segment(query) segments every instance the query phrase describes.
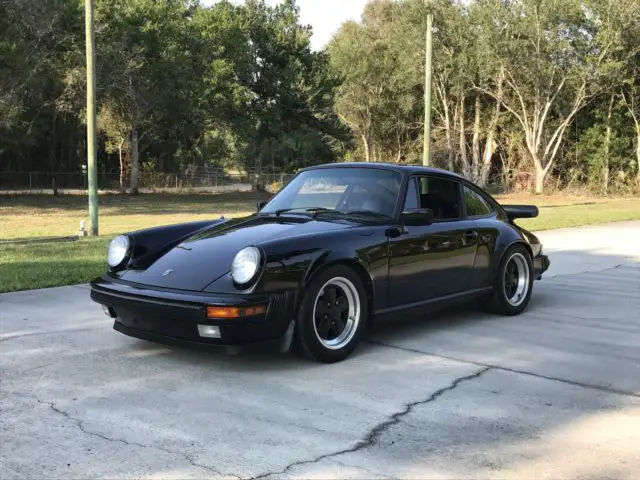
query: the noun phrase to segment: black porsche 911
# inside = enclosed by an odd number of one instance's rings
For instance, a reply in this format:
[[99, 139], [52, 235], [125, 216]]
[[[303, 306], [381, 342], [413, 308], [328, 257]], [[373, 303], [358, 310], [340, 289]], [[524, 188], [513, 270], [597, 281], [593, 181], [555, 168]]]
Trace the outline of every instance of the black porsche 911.
[[455, 174], [427, 167], [374, 163], [345, 163], [318, 166], [302, 170], [268, 202], [261, 202], [256, 213], [248, 217], [178, 224], [128, 233], [113, 239], [108, 250], [109, 272], [91, 282], [91, 298], [102, 305], [120, 333], [152, 341], [233, 348], [250, 345], [267, 345], [285, 352], [292, 347], [315, 361], [328, 362], [342, 361], [355, 349], [369, 321], [406, 312], [422, 312], [434, 306], [478, 300], [494, 312], [506, 315], [520, 314], [529, 304], [534, 279], [540, 279], [550, 264], [536, 236], [513, 223], [516, 218], [538, 216], [535, 206], [500, 205], [480, 188]]

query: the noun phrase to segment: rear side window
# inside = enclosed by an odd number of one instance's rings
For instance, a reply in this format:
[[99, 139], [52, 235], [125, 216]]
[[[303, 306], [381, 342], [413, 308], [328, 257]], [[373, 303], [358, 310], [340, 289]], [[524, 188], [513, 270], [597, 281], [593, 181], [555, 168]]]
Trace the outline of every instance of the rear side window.
[[493, 210], [488, 202], [479, 194], [466, 186], [463, 186], [463, 197], [468, 217], [479, 217], [491, 214]]

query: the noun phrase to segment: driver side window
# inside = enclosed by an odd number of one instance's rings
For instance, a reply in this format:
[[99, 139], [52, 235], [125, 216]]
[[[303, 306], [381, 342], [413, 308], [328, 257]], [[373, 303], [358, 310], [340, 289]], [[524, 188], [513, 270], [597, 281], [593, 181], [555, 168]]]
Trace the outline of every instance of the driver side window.
[[436, 221], [451, 221], [461, 219], [460, 196], [460, 186], [458, 182], [451, 179], [435, 176], [417, 176], [419, 207], [425, 209], [427, 208], [432, 210]]

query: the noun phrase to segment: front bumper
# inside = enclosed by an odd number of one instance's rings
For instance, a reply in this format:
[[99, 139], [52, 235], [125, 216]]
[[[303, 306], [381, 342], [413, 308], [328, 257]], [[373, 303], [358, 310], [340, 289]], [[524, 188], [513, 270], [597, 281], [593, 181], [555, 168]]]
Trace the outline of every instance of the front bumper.
[[[295, 296], [294, 292], [285, 292], [267, 295], [225, 295], [162, 289], [116, 280], [106, 275], [91, 282], [91, 299], [107, 308], [110, 316], [114, 318], [114, 329], [129, 336], [162, 343], [179, 344], [195, 347], [221, 347], [232, 352], [253, 347], [258, 349], [283, 350], [288, 349], [292, 333]], [[243, 318], [227, 319], [207, 319], [206, 306], [235, 307], [247, 307], [256, 305], [268, 305], [265, 314]], [[198, 325], [210, 325], [219, 327], [221, 338], [209, 338], [200, 336]]]
[[533, 258], [533, 266], [535, 278], [538, 280], [542, 278], [542, 274], [547, 271], [550, 266], [550, 261], [547, 255], [540, 255]]

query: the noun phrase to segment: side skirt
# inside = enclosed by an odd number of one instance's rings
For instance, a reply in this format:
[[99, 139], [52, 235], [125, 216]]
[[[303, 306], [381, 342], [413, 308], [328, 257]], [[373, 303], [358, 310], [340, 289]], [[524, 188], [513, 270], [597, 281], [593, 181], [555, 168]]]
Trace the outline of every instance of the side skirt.
[[467, 303], [473, 300], [481, 297], [491, 292], [494, 286], [490, 286], [481, 288], [470, 290], [417, 302], [392, 307], [375, 311], [373, 315], [376, 320], [383, 319], [394, 316], [395, 314], [410, 313], [413, 311], [430, 311], [448, 307], [457, 304]]

